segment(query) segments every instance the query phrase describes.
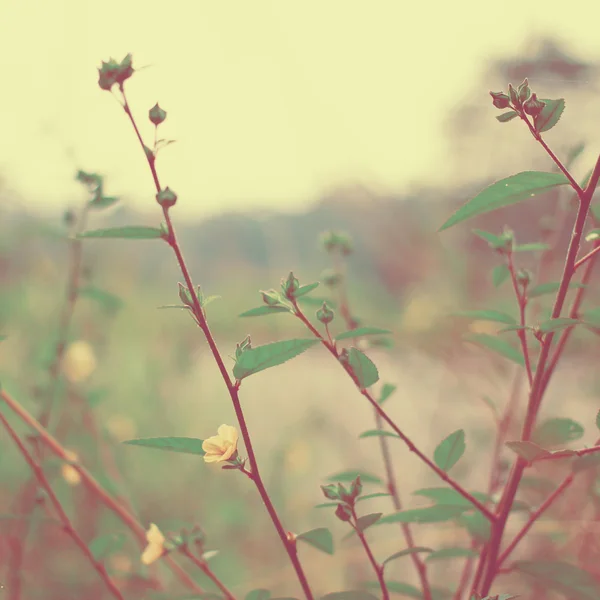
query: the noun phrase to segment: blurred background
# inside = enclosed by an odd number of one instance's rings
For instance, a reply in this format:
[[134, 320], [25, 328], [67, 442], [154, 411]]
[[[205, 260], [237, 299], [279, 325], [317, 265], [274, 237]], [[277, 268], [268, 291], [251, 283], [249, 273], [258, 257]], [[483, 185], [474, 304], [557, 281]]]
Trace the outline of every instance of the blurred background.
[[[392, 328], [393, 347], [376, 344], [369, 352], [384, 381], [398, 386], [388, 410], [427, 453], [459, 426], [467, 430], [468, 450], [454, 475], [477, 490], [487, 485], [493, 424], [480, 398], [488, 396], [501, 407], [512, 388], [513, 366], [461, 341], [465, 332], [494, 333], [499, 327], [449, 317], [455, 310], [493, 308], [516, 314], [509, 284], [494, 286], [491, 272], [500, 260], [470, 228], [498, 233], [509, 224], [519, 242], [539, 242], [556, 230], [556, 254], [542, 283], [558, 280], [569, 233], [571, 199], [565, 189], [438, 234], [437, 229], [455, 209], [493, 181], [524, 170], [554, 170], [554, 166], [520, 122], [499, 123], [489, 94], [528, 79], [539, 98], [566, 98], [565, 116], [544, 139], [560, 157], [573, 157], [572, 173], [583, 180], [600, 149], [595, 124], [600, 116], [597, 25], [584, 14], [590, 3], [546, 4], [459, 2], [435, 6], [383, 0], [372, 2], [155, 2], [3, 0], [0, 6], [0, 62], [4, 79], [2, 139], [0, 146], [0, 335], [0, 382], [36, 416], [47, 393], [69, 273], [68, 212], [77, 214], [90, 197], [75, 177], [78, 169], [103, 175], [107, 194], [121, 198], [113, 207], [89, 214], [88, 228], [132, 224], [157, 226], [161, 219], [147, 165], [123, 110], [96, 82], [99, 63], [131, 53], [136, 72], [125, 88], [144, 137], [153, 139], [147, 112], [157, 101], [169, 114], [159, 133], [177, 142], [158, 153], [158, 173], [180, 197], [172, 215], [191, 273], [207, 295], [220, 295], [206, 310], [222, 355], [233, 355], [237, 343], [250, 333], [254, 344], [308, 335], [289, 315], [239, 319], [239, 314], [262, 303], [258, 290], [275, 287], [292, 269], [302, 284], [322, 280], [337, 266], [318, 244], [322, 231], [345, 231], [354, 239], [345, 279], [352, 312], [364, 325]], [[207, 535], [207, 549], [220, 549], [213, 568], [237, 595], [262, 586], [281, 596], [299, 593], [255, 492], [241, 476], [205, 465], [199, 458], [119, 445], [124, 439], [169, 435], [209, 438], [221, 423], [236, 423], [228, 395], [203, 339], [186, 313], [156, 308], [177, 302], [178, 270], [167, 245], [152, 241], [88, 241], [83, 245], [81, 285], [88, 290], [76, 302], [59, 381], [60, 402], [49, 427], [107, 487], [129, 497], [142, 524], [154, 522], [166, 530], [198, 523]], [[335, 472], [359, 469], [382, 475], [377, 443], [357, 435], [375, 426], [372, 412], [324, 350], [316, 348], [289, 363], [244, 381], [242, 398], [266, 482], [287, 527], [296, 532], [323, 526], [332, 528], [338, 550], [331, 558], [305, 546], [300, 552], [317, 593], [348, 589], [371, 577], [356, 540], [341, 541], [346, 529], [325, 509], [311, 508], [323, 500], [319, 488]], [[30, 513], [24, 520], [15, 501], [30, 473], [4, 433], [0, 433], [0, 580], [8, 582], [15, 559], [9, 536], [26, 530], [20, 599], [103, 597], [96, 578], [62, 533]], [[573, 416], [591, 427], [583, 442], [592, 444], [598, 391], [596, 337], [585, 331], [575, 336], [548, 399], [547, 416]], [[121, 524], [60, 473], [60, 463], [45, 462], [86, 541], [123, 530]], [[131, 585], [131, 598], [173, 598], [149, 591], [135, 542], [129, 539], [108, 558], [110, 570]], [[440, 484], [398, 445], [395, 466], [407, 507], [423, 502], [411, 494], [416, 488]], [[469, 545], [469, 531], [424, 525], [417, 536], [422, 545]], [[399, 533], [373, 531], [374, 549], [382, 558], [404, 547]], [[311, 319], [323, 298], [339, 303], [336, 290], [321, 283], [307, 309]], [[416, 583], [408, 560], [389, 569], [396, 580]], [[511, 593], [529, 594], [528, 581], [506, 577]], [[519, 267], [535, 269], [539, 255], [519, 254]], [[431, 569], [439, 582], [456, 567], [441, 563]], [[386, 499], [371, 501], [373, 511], [392, 512]], [[540, 298], [542, 316], [550, 310], [552, 296]], [[585, 306], [594, 307], [596, 288], [591, 285]], [[591, 550], [581, 558], [585, 567], [598, 558]], [[347, 329], [337, 317], [336, 332]]]

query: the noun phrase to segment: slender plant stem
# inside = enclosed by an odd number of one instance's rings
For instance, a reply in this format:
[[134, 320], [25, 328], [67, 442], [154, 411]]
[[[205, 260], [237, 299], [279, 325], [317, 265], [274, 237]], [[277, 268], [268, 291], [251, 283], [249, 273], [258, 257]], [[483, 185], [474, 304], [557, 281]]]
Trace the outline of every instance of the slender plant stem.
[[74, 528], [69, 518], [53, 490], [41, 467], [40, 467], [1, 411], [0, 412], [0, 421], [26, 461], [37, 479], [40, 485], [45, 491], [57, 514], [61, 522], [66, 533], [70, 536], [86, 558], [91, 564], [102, 580], [112, 595], [119, 600], [125, 600], [123, 596], [116, 585], [107, 572], [103, 564], [95, 559], [88, 546]]
[[[379, 436], [379, 444], [386, 475], [386, 487], [391, 496], [395, 511], [401, 511], [403, 507], [394, 472], [394, 468], [389, 445], [389, 440], [383, 436]], [[357, 325], [351, 314], [346, 281], [347, 273], [344, 262], [338, 253], [334, 252], [334, 265], [336, 270], [341, 277], [341, 281], [338, 285], [340, 312], [348, 330], [354, 330]], [[432, 600], [432, 595], [427, 573], [427, 566], [417, 553], [412, 553], [411, 557], [421, 584], [423, 600]], [[401, 529], [408, 548], [416, 548], [411, 526], [407, 523], [401, 523]], [[383, 417], [374, 409], [376, 429], [383, 429]], [[326, 325], [327, 339], [332, 346], [333, 342], [329, 329]]]
[[524, 328], [526, 325], [526, 317], [527, 299], [526, 295], [520, 288], [514, 263], [512, 251], [507, 255], [507, 264], [510, 274], [514, 290], [518, 303], [520, 319], [519, 323], [521, 328], [517, 331], [520, 341], [527, 375], [530, 387], [533, 379], [530, 355], [527, 340], [526, 330]]
[[382, 600], [389, 600], [389, 591], [385, 582], [384, 573], [384, 566], [379, 564], [375, 558], [366, 537], [358, 524], [358, 518], [354, 508], [352, 508], [352, 517], [354, 522], [350, 522], [360, 540], [365, 552], [378, 580], [382, 593]]
[[[562, 278], [552, 311], [552, 319], [559, 319], [574, 272], [574, 268], [593, 194], [600, 178], [600, 155], [587, 187], [583, 191], [569, 176], [568, 178], [579, 199], [578, 209], [565, 261]], [[503, 535], [508, 517], [522, 476], [528, 461], [519, 456], [514, 465], [496, 514], [497, 518], [492, 525], [486, 560], [485, 574], [480, 592], [483, 596], [488, 594], [497, 573], [497, 562]], [[521, 437], [524, 442], [530, 439], [544, 393], [543, 380], [555, 332], [550, 332], [543, 339], [534, 379], [532, 383], [527, 412]], [[563, 172], [565, 168], [551, 152], [538, 133], [532, 131], [535, 138], [539, 141]]]
[[194, 555], [187, 546], [180, 547], [180, 551], [198, 567], [218, 588], [227, 600], [235, 600], [234, 596], [221, 581], [211, 570], [208, 566], [205, 560], [203, 560]]
[[575, 271], [579, 269], [584, 264], [588, 261], [596, 256], [599, 251], [600, 253], [600, 245], [596, 245], [590, 252], [585, 255], [575, 263], [574, 268]]
[[409, 450], [413, 453], [442, 479], [478, 509], [486, 518], [492, 522], [497, 518], [491, 511], [444, 471], [441, 469], [415, 446], [411, 439], [407, 437], [368, 391], [360, 386], [353, 373], [339, 360], [340, 356], [335, 345], [330, 344], [316, 329], [307, 318], [299, 307], [297, 302], [293, 301], [295, 314], [305, 325], [311, 332], [329, 351], [346, 371], [353, 380], [361, 393], [370, 403], [377, 412], [407, 446]]
[[497, 562], [497, 568], [500, 568], [514, 550], [519, 543], [539, 518], [554, 502], [572, 483], [574, 479], [574, 476], [571, 472], [554, 491], [530, 516], [528, 520], [512, 541], [500, 556]]
[[[70, 463], [79, 474], [84, 484], [95, 493], [105, 506], [113, 512], [135, 535], [141, 547], [146, 546], [146, 530], [124, 507], [107, 492], [85, 468], [79, 464], [72, 462], [69, 453], [56, 438], [51, 435], [23, 406], [4, 390], [0, 388], [0, 397], [13, 412], [28, 426], [35, 431], [47, 447], [59, 458]], [[204, 593], [203, 589], [174, 561], [170, 555], [166, 555], [161, 560], [165, 561], [181, 582], [196, 593]]]
[[[290, 541], [262, 480], [249, 432], [238, 394], [238, 384], [233, 382], [228, 372], [210, 329], [198, 297], [175, 233], [168, 206], [162, 206], [167, 232], [166, 242], [171, 246], [182, 274], [192, 302], [193, 314], [197, 323], [202, 330], [231, 398], [247, 453], [252, 473], [252, 478], [283, 545], [295, 570], [296, 574], [307, 600], [313, 600], [313, 595], [297, 554], [296, 544]], [[138, 140], [144, 151], [152, 176], [157, 193], [162, 190], [160, 182], [155, 165], [155, 155], [145, 145], [127, 101], [122, 84], [120, 88], [123, 100], [123, 107], [133, 127]]]

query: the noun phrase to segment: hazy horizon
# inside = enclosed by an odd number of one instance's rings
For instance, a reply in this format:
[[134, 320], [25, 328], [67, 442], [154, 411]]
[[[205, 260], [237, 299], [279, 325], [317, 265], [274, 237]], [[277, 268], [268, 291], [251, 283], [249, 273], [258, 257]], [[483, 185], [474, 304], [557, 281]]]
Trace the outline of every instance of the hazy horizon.
[[78, 0], [4, 0], [0, 14], [1, 64], [8, 92], [4, 96], [3, 143], [0, 147], [0, 176], [31, 210], [55, 209], [80, 198], [82, 193], [73, 176], [77, 167], [106, 175], [109, 195], [120, 195], [134, 208], [153, 207], [153, 189], [146, 163], [125, 116], [115, 100], [97, 87], [97, 67], [111, 56], [120, 59], [131, 51], [135, 67], [151, 66], [135, 74], [125, 89], [144, 136], [150, 140], [153, 133], [146, 112], [157, 101], [169, 114], [159, 136], [178, 141], [159, 154], [158, 166], [163, 184], [172, 187], [180, 197], [179, 213], [197, 216], [244, 208], [293, 209], [312, 201], [332, 185], [354, 183], [401, 192], [420, 182], [436, 183], [452, 175], [442, 124], [448, 113], [480, 77], [489, 59], [513, 56], [534, 36], [555, 36], [583, 59], [598, 58], [596, 20], [582, 18], [589, 3], [571, 2], [567, 13], [546, 2], [543, 15], [536, 4], [509, 0], [496, 6], [471, 0], [431, 7], [428, 3], [406, 4], [391, 0], [351, 3], [306, 1], [301, 5], [263, 0], [246, 3], [103, 1], [100, 5]]

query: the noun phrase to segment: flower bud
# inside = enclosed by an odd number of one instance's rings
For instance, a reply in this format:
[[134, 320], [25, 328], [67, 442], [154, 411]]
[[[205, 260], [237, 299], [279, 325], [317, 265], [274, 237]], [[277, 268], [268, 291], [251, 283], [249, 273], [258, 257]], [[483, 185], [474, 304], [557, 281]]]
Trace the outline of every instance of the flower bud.
[[518, 87], [517, 92], [519, 100], [522, 103], [529, 99], [530, 95], [531, 95], [531, 91], [528, 84], [528, 80], [529, 79], [525, 78], [522, 84]]
[[280, 304], [279, 294], [274, 290], [273, 289], [266, 291], [260, 291], [263, 301], [267, 306], [279, 306]]
[[167, 114], [164, 110], [159, 107], [157, 102], [149, 111], [149, 118], [152, 123], [156, 126], [160, 125], [161, 123], [165, 121]]
[[524, 287], [527, 287], [531, 281], [532, 277], [531, 273], [527, 270], [525, 269], [521, 269], [517, 272], [516, 276], [517, 282]]
[[339, 504], [336, 509], [335, 513], [336, 517], [342, 521], [346, 522], [350, 520], [352, 515], [351, 511], [348, 507], [342, 504]]
[[329, 484], [324, 486], [320, 486], [323, 493], [325, 497], [331, 500], [339, 500], [339, 495], [337, 491], [337, 486], [334, 484]]
[[496, 108], [503, 109], [510, 107], [510, 99], [507, 95], [502, 92], [497, 93], [489, 92], [493, 99], [493, 104]]
[[521, 103], [519, 99], [518, 93], [510, 83], [509, 84], [508, 89], [508, 93], [510, 101], [515, 108], [519, 108], [521, 107]]
[[282, 287], [284, 294], [288, 299], [292, 300], [295, 298], [295, 294], [298, 290], [300, 286], [299, 281], [294, 275], [291, 271], [285, 281], [282, 280]]
[[318, 320], [322, 323], [326, 325], [330, 323], [334, 318], [334, 313], [327, 305], [325, 301], [322, 307], [317, 311], [316, 315]]
[[545, 105], [543, 101], [537, 99], [536, 93], [533, 93], [529, 99], [524, 103], [524, 108], [525, 112], [531, 116], [535, 117], [539, 115], [543, 109]]
[[164, 208], [169, 208], [175, 204], [177, 200], [177, 196], [168, 186], [156, 194], [156, 199], [159, 204]]

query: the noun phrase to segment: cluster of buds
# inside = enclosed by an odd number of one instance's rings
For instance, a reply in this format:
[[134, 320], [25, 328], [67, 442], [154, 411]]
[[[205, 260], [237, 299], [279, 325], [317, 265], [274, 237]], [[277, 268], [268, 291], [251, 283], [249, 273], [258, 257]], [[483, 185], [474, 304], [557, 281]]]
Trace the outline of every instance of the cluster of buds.
[[125, 81], [133, 75], [134, 70], [132, 66], [132, 54], [128, 54], [120, 63], [111, 58], [110, 58], [108, 62], [102, 62], [102, 66], [98, 69], [99, 77], [98, 83], [102, 90], [110, 91], [115, 83], [122, 86]]
[[338, 250], [342, 255], [346, 256], [352, 253], [353, 249], [353, 244], [352, 239], [348, 234], [340, 232], [330, 231], [322, 233], [320, 240], [322, 246], [327, 252], [332, 253]]
[[501, 92], [489, 92], [493, 99], [493, 103], [496, 108], [501, 109], [512, 108], [517, 114], [521, 114], [525, 113], [535, 118], [539, 115], [545, 106], [545, 102], [538, 99], [536, 93], [532, 93], [528, 83], [527, 77], [520, 86], [516, 89], [510, 83], [508, 87], [508, 94]]
[[358, 475], [351, 485], [349, 490], [341, 483], [325, 485], [320, 488], [327, 499], [338, 502], [335, 513], [336, 517], [342, 521], [350, 521], [354, 513], [355, 502], [362, 492], [362, 483]]

